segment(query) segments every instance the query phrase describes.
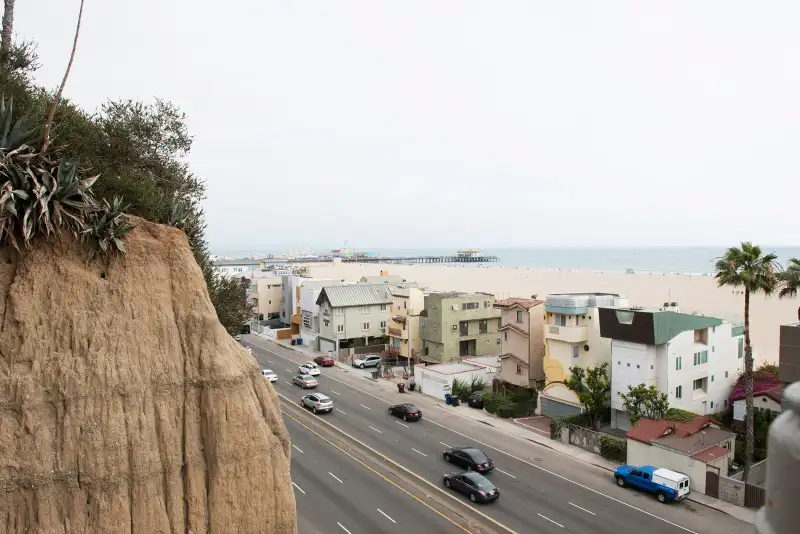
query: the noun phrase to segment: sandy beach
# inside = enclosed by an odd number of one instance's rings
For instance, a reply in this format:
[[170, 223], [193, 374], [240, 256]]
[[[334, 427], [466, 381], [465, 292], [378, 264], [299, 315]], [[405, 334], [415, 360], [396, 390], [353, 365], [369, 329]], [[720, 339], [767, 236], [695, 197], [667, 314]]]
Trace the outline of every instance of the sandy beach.
[[[436, 291], [481, 291], [494, 294], [498, 299], [511, 296], [528, 297], [535, 294], [540, 298], [552, 293], [567, 292], [607, 292], [618, 293], [628, 297], [631, 305], [660, 307], [668, 300], [678, 302], [683, 313], [697, 312], [725, 319], [742, 319], [744, 296], [729, 288], [718, 288], [712, 276], [603, 273], [588, 271], [567, 271], [490, 267], [435, 265], [332, 264], [311, 264], [310, 269], [313, 278], [348, 279], [355, 280], [365, 275], [379, 275], [382, 269]], [[757, 296], [751, 299], [751, 332], [756, 362], [777, 362], [780, 325], [797, 321], [798, 300]]]

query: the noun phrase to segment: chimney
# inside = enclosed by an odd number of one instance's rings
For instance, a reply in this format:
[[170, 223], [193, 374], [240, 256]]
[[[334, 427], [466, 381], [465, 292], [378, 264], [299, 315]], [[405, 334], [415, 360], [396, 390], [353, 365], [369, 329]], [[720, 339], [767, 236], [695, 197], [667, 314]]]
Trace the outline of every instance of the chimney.
[[702, 431], [701, 434], [701, 444], [705, 445], [705, 436], [706, 432], [704, 431]]

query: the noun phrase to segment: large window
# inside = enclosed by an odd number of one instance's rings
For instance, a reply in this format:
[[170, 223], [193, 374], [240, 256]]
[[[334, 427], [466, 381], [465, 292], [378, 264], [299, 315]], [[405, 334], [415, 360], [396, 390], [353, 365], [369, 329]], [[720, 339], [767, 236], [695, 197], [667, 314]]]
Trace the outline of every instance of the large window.
[[705, 379], [700, 378], [702, 379], [695, 379], [693, 382], [693, 390], [701, 390], [705, 389]]
[[488, 331], [488, 321], [486, 320], [480, 320], [479, 323], [479, 333], [482, 334], [486, 334]]
[[703, 351], [695, 353], [694, 354], [694, 365], [699, 365], [707, 363], [708, 359], [708, 351], [706, 350], [707, 351]]
[[479, 307], [479, 303], [477, 302], [470, 302], [466, 303], [462, 303], [462, 310], [469, 310], [478, 309]]
[[575, 358], [579, 358], [580, 349], [580, 345], [572, 345], [572, 357]]

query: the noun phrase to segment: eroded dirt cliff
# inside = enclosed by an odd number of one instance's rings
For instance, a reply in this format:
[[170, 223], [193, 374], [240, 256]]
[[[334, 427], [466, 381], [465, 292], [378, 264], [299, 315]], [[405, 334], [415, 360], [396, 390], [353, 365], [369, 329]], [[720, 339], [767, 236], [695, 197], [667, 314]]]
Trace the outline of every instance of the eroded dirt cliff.
[[255, 362], [225, 331], [216, 318], [203, 279], [182, 232], [133, 218], [136, 228], [126, 240], [127, 255], [106, 265], [101, 261], [88, 262], [82, 246], [69, 239], [38, 243], [19, 258], [8, 250], [0, 250], [0, 509], [0, 533], [266, 533], [273, 534], [296, 533], [295, 504], [289, 476], [290, 446], [276, 396], [261, 376]]

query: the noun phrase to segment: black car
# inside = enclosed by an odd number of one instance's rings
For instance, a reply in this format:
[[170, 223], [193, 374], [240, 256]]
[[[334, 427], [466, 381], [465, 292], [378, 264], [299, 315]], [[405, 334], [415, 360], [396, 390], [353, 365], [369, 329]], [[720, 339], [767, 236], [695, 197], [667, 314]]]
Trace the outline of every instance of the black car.
[[473, 392], [468, 399], [468, 405], [471, 407], [480, 409], [484, 409], [484, 402], [483, 393], [479, 392]]
[[422, 418], [422, 414], [421, 410], [412, 404], [405, 403], [389, 407], [388, 411], [389, 415], [393, 415], [401, 418], [406, 421], [418, 420]]
[[445, 461], [459, 466], [465, 469], [482, 473], [491, 471], [495, 467], [493, 461], [481, 451], [479, 449], [470, 447], [464, 448], [454, 447], [444, 452], [443, 457]]
[[494, 484], [481, 474], [474, 472], [463, 472], [459, 473], [450, 473], [444, 475], [444, 485], [448, 488], [454, 489], [468, 496], [472, 502], [478, 502], [487, 503], [495, 501], [499, 498], [499, 490]]

